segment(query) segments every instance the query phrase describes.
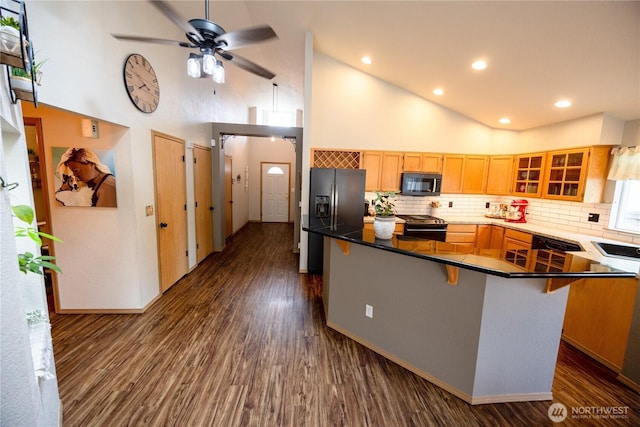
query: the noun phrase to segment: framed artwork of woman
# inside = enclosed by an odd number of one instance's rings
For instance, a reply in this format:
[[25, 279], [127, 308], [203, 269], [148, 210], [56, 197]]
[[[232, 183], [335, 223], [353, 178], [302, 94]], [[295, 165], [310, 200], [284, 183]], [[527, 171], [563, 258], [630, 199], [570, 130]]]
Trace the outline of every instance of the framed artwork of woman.
[[117, 198], [115, 168], [115, 154], [113, 150], [95, 150], [78, 147], [52, 147], [52, 154], [53, 164], [56, 165], [54, 176], [56, 201], [59, 205], [65, 206], [117, 207]]

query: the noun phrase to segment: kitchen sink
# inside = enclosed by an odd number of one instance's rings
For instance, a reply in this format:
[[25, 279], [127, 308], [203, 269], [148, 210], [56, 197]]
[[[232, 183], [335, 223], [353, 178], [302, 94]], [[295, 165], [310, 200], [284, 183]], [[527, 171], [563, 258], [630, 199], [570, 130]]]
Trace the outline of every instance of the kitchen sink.
[[635, 246], [614, 244], [610, 243], [592, 241], [596, 247], [603, 255], [608, 256], [629, 259], [636, 259], [640, 260], [640, 246]]

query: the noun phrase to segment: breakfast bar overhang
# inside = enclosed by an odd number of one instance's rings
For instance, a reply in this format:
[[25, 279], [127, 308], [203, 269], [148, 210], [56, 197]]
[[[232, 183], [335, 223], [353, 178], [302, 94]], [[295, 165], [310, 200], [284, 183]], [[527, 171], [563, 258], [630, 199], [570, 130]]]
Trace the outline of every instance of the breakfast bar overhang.
[[594, 268], [579, 262], [574, 263], [582, 270], [557, 273], [538, 273], [524, 271], [497, 258], [470, 253], [459, 254], [415, 249], [429, 246], [430, 242], [410, 237], [395, 236], [390, 240], [379, 240], [362, 229], [319, 228], [310, 229], [303, 220], [303, 230], [324, 235], [323, 303], [328, 326], [360, 343], [468, 402], [474, 404], [542, 400], [551, 400], [553, 380], [570, 282], [580, 278], [635, 277], [635, 273], [602, 267]]

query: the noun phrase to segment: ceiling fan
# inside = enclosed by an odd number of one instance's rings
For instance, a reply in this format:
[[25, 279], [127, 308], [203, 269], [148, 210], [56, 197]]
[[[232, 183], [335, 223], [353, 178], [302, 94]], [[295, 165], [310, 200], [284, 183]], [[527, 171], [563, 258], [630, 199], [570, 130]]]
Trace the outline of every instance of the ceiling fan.
[[214, 80], [220, 83], [224, 82], [224, 69], [221, 61], [215, 59], [215, 55], [247, 71], [267, 79], [275, 77], [274, 73], [247, 59], [229, 51], [234, 49], [269, 40], [278, 37], [273, 29], [267, 25], [227, 32], [220, 26], [214, 22], [209, 20], [209, 0], [205, 0], [205, 19], [198, 18], [187, 21], [165, 0], [148, 0], [154, 6], [170, 20], [185, 32], [188, 42], [140, 36], [113, 34], [111, 35], [120, 40], [176, 45], [192, 49], [200, 49], [200, 54], [191, 53], [187, 63], [188, 74], [193, 77], [213, 76]]

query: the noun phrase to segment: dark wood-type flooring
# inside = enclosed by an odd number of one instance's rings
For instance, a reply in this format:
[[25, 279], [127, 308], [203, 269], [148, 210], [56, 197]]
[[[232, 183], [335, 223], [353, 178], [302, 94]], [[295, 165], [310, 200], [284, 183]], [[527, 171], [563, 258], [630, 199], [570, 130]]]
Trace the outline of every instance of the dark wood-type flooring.
[[[224, 252], [212, 255], [165, 293], [146, 313], [134, 315], [51, 315], [52, 331], [64, 426], [308, 426], [554, 426], [547, 414], [551, 401], [472, 406], [325, 326], [321, 295], [321, 276], [298, 274], [298, 257], [291, 252], [292, 224], [249, 224], [230, 239]], [[626, 419], [568, 419], [560, 425], [640, 425], [640, 396], [615, 380], [615, 374], [568, 346], [562, 344], [553, 388], [554, 400], [570, 407], [628, 407]], [[374, 272], [363, 272], [363, 277], [374, 277]]]

